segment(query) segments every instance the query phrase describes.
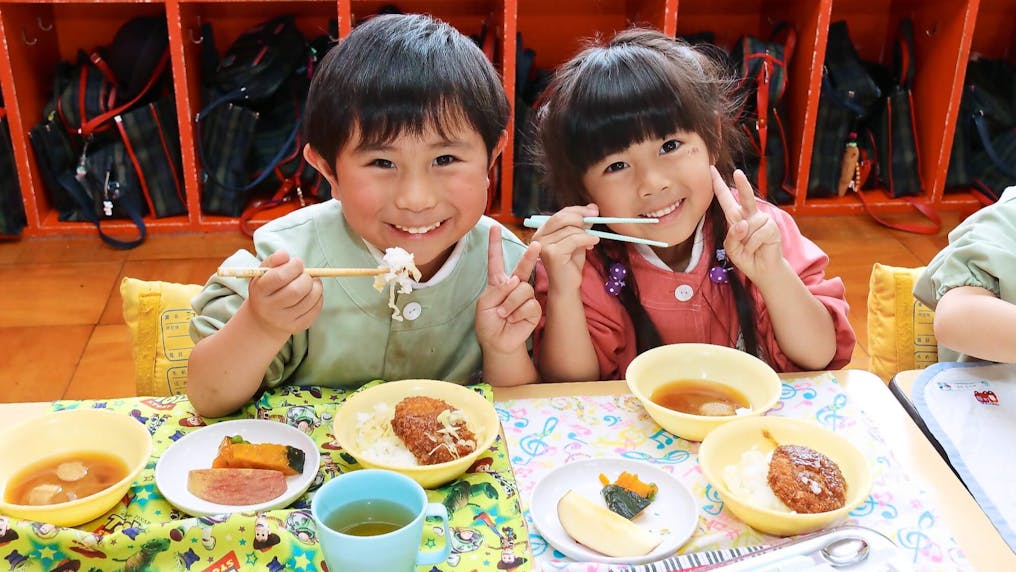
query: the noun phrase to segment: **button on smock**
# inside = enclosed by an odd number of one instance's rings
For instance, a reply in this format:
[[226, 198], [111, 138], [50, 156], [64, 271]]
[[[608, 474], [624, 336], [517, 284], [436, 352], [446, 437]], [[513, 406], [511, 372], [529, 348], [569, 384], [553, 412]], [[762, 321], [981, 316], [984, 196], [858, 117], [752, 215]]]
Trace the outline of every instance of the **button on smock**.
[[410, 302], [403, 308], [402, 315], [407, 319], [411, 321], [415, 320], [421, 315], [422, 311], [422, 307], [420, 303], [416, 302]]
[[678, 301], [685, 302], [689, 300], [694, 296], [694, 289], [690, 285], [684, 284], [677, 287], [674, 292], [674, 296]]

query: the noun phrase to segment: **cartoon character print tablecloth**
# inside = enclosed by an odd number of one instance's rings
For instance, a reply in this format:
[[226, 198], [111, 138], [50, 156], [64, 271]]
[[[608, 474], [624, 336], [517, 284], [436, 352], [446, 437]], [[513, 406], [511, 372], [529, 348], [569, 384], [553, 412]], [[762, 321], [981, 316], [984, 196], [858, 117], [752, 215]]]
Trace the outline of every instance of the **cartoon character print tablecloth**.
[[[661, 429], [647, 414], [635, 397], [628, 394], [618, 396], [523, 399], [496, 403], [526, 512], [537, 567], [545, 571], [600, 572], [611, 570], [610, 566], [572, 562], [546, 542], [529, 519], [528, 503], [533, 486], [549, 471], [568, 462], [599, 456], [620, 457], [645, 461], [664, 468], [688, 486], [699, 502], [700, 516], [695, 534], [678, 552], [682, 553], [775, 543], [783, 540], [756, 532], [725, 510], [723, 501], [701, 474], [697, 461], [698, 443], [685, 441]], [[915, 486], [859, 405], [851, 401], [831, 372], [784, 381], [780, 404], [768, 414], [813, 420], [824, 427], [848, 436], [871, 462], [873, 485], [870, 496], [850, 514], [847, 523], [872, 528], [892, 539], [904, 553], [901, 560], [912, 565], [913, 571], [966, 570], [972, 568], [940, 519], [930, 496]]]
[[[304, 431], [318, 444], [322, 463], [309, 491], [286, 509], [196, 518], [180, 513], [161, 496], [155, 484], [154, 470], [159, 457], [174, 441], [210, 422], [196, 415], [184, 396], [55, 402], [54, 409], [105, 408], [131, 415], [148, 428], [153, 437], [153, 456], [123, 500], [102, 517], [73, 529], [0, 516], [0, 571], [35, 572], [139, 572], [154, 571], [225, 572], [242, 570], [315, 572], [325, 569], [309, 507], [314, 491], [326, 480], [360, 466], [334, 443], [330, 419], [347, 394], [339, 390], [302, 387], [284, 387], [265, 393], [229, 419], [250, 418], [277, 420]], [[452, 534], [451, 558], [439, 567], [420, 567], [419, 572], [493, 570], [532, 571], [529, 539], [504, 441], [499, 437], [492, 448], [481, 456], [461, 479], [427, 492], [430, 502], [442, 502], [448, 509]], [[427, 522], [424, 543], [440, 543], [440, 524]], [[479, 384], [475, 388], [491, 401], [491, 387]]]

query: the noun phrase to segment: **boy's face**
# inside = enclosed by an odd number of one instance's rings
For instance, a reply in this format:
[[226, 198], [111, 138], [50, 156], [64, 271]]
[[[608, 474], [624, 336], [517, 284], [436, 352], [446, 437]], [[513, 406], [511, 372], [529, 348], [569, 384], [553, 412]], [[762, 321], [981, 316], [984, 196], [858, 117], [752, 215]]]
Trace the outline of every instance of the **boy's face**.
[[680, 132], [661, 139], [652, 139], [631, 145], [626, 149], [608, 156], [588, 169], [583, 177], [583, 183], [592, 201], [598, 205], [600, 216], [617, 217], [639, 217], [660, 218], [659, 224], [627, 224], [609, 225], [614, 232], [665, 242], [671, 245], [679, 244], [691, 237], [714, 197], [710, 167], [712, 160], [704, 140], [695, 132]]
[[[415, 255], [414, 261], [426, 280], [432, 276], [446, 260], [457, 241], [476, 225], [487, 206], [488, 166], [492, 160], [479, 133], [469, 125], [452, 123], [445, 126], [445, 138], [430, 127], [419, 135], [403, 134], [391, 142], [379, 146], [363, 147], [359, 134], [354, 135], [337, 156], [334, 166], [321, 163], [321, 156], [309, 147], [305, 150], [308, 160], [325, 175], [332, 187], [333, 197], [342, 202], [345, 219], [357, 234], [378, 248], [400, 247]], [[504, 143], [503, 138], [492, 156], [497, 157]]]

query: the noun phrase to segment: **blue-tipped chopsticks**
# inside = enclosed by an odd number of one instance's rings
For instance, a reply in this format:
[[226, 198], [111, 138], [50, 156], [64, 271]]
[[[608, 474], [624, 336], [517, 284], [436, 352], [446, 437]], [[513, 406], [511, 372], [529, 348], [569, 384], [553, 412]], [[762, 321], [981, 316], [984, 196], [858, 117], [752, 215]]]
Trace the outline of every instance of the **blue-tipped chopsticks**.
[[[602, 238], [626, 242], [642, 244], [652, 246], [665, 247], [670, 246], [666, 243], [659, 241], [600, 231], [587, 228], [586, 233]], [[586, 217], [582, 220], [587, 224], [652, 224], [660, 221], [656, 218], [630, 218], [608, 217]], [[548, 221], [551, 216], [545, 215], [535, 215], [524, 219], [523, 225], [528, 228], [538, 228]]]

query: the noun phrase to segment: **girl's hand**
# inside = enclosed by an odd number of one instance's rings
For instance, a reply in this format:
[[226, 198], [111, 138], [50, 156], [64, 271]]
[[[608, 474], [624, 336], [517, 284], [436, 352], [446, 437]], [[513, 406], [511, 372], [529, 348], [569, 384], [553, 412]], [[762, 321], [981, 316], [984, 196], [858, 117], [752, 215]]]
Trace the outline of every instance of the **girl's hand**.
[[543, 311], [535, 297], [535, 293], [528, 281], [540, 255], [541, 244], [535, 241], [530, 244], [511, 276], [506, 275], [500, 227], [495, 225], [490, 228], [488, 248], [488, 285], [477, 301], [476, 316], [476, 334], [484, 352], [510, 353], [521, 349], [525, 352], [525, 343], [538, 324]]
[[304, 274], [304, 263], [298, 258], [290, 258], [287, 252], [281, 250], [274, 253], [262, 262], [262, 266], [271, 269], [263, 275], [250, 280], [248, 301], [253, 315], [257, 322], [267, 331], [288, 336], [308, 329], [320, 313], [323, 306], [323, 286], [320, 279]]
[[752, 187], [745, 174], [739, 169], [735, 171], [733, 176], [736, 189], [731, 189], [725, 182], [714, 165], [712, 171], [714, 192], [725, 215], [729, 227], [724, 243], [727, 259], [752, 282], [758, 282], [785, 264], [782, 251], [780, 232], [775, 222], [769, 215], [758, 210]]
[[555, 292], [573, 293], [578, 291], [581, 283], [583, 269], [587, 251], [591, 249], [599, 242], [599, 238], [585, 232], [588, 227], [583, 221], [584, 216], [598, 216], [598, 208], [594, 203], [584, 206], [575, 206], [567, 207], [557, 212], [534, 233], [533, 240], [543, 245], [540, 256], [548, 275], [550, 291]]

